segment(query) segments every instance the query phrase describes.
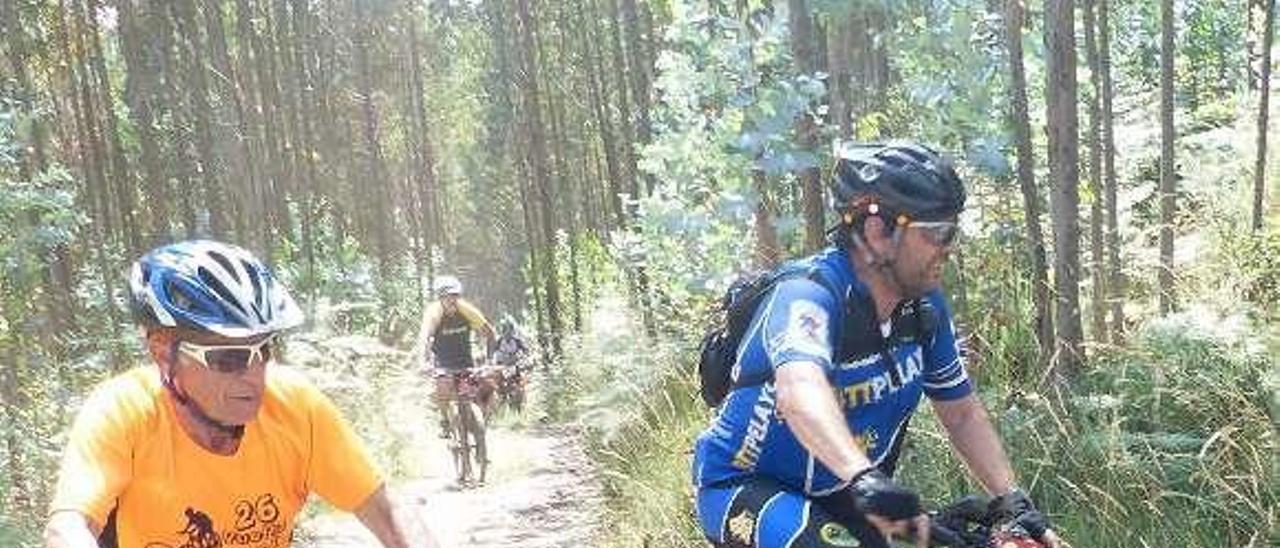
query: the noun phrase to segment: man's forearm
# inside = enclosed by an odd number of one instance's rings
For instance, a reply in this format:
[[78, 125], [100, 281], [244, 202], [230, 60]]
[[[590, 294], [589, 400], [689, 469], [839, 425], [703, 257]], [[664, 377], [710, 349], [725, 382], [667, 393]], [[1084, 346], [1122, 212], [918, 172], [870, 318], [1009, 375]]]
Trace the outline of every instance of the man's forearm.
[[409, 512], [392, 502], [383, 485], [354, 512], [357, 517], [379, 540], [385, 548], [435, 548], [439, 546], [434, 537], [421, 519], [415, 514]]
[[44, 532], [44, 548], [98, 548], [97, 533], [98, 528], [84, 515], [74, 511], [58, 511], [51, 516]]
[[799, 441], [838, 477], [843, 480], [848, 480], [861, 471], [869, 468], [872, 464], [861, 447], [857, 445], [844, 420], [834, 393], [819, 366], [811, 363], [792, 363], [780, 368], [777, 373], [778, 399], [779, 412]]
[[1009, 460], [985, 409], [974, 395], [970, 395], [960, 400], [935, 402], [934, 406], [954, 448], [976, 478], [990, 494], [997, 495], [1008, 492], [1014, 485], [1014, 474]]

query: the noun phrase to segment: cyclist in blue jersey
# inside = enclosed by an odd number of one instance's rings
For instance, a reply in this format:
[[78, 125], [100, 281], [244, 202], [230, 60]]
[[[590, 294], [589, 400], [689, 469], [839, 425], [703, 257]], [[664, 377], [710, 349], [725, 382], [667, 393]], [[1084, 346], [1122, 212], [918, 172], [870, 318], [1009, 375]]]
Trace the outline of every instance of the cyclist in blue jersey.
[[948, 159], [919, 144], [899, 142], [884, 144], [846, 144], [838, 148], [832, 184], [832, 204], [840, 219], [827, 249], [798, 261], [805, 276], [784, 276], [761, 301], [740, 344], [733, 371], [734, 387], [720, 406], [715, 421], [697, 438], [692, 469], [698, 517], [704, 534], [716, 546], [850, 546], [887, 547], [891, 537], [927, 536], [927, 523], [917, 495], [892, 479], [909, 419], [924, 395], [928, 396], [954, 448], [986, 491], [995, 497], [991, 508], [1051, 547], [1062, 546], [1043, 515], [1015, 482], [1014, 472], [961, 360], [949, 309], [940, 288], [941, 272], [958, 234], [957, 218], [965, 205], [965, 188]]

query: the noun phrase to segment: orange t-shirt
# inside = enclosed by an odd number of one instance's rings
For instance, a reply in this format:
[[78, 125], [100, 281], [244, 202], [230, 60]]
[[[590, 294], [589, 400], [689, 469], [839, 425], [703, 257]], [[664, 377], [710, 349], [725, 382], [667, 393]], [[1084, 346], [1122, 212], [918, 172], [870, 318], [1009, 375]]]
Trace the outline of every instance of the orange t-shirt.
[[116, 509], [117, 538], [121, 547], [287, 547], [290, 542], [294, 519], [311, 491], [347, 512], [356, 508], [383, 483], [363, 446], [328, 398], [298, 372], [273, 364], [267, 373], [264, 398], [258, 416], [247, 425], [236, 455], [220, 456], [197, 445], [179, 425], [172, 402], [154, 366], [136, 368], [102, 383], [88, 398], [74, 423], [63, 459], [51, 511], [75, 510], [104, 525], [111, 510]]

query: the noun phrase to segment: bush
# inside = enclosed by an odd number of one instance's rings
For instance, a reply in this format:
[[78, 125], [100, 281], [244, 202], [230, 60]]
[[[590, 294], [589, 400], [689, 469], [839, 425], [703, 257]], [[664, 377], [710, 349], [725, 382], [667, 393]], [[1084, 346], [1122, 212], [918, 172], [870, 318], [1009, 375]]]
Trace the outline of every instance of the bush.
[[1237, 285], [1238, 295], [1259, 306], [1257, 307], [1270, 317], [1275, 319], [1280, 303], [1280, 229], [1273, 228], [1265, 233], [1254, 233], [1244, 236], [1224, 237], [1220, 239], [1224, 244], [1222, 264], [1235, 270], [1226, 279]]
[[[1075, 546], [1266, 546], [1266, 535], [1275, 530], [1280, 498], [1280, 471], [1276, 470], [1275, 404], [1277, 396], [1276, 364], [1251, 342], [1254, 332], [1245, 319], [1186, 314], [1149, 324], [1128, 347], [1095, 358], [1092, 368], [1063, 396], [988, 387], [982, 391], [1021, 480]], [[937, 424], [930, 420], [916, 420], [903, 466], [904, 480], [935, 501], [972, 491]]]
[[1224, 99], [1219, 99], [1202, 105], [1190, 112], [1191, 120], [1185, 129], [1185, 133], [1197, 133], [1231, 125], [1236, 120], [1237, 116], [1234, 96]]
[[697, 397], [697, 386], [689, 360], [694, 354], [687, 341], [658, 343], [644, 338], [619, 299], [604, 299], [591, 322], [598, 327], [576, 341], [567, 361], [547, 383], [549, 394], [545, 402], [575, 402], [548, 411], [577, 418], [590, 438], [589, 454], [601, 466], [610, 524], [609, 541], [624, 546], [705, 546], [695, 524], [689, 470], [689, 458], [692, 439], [705, 426], [709, 412]]

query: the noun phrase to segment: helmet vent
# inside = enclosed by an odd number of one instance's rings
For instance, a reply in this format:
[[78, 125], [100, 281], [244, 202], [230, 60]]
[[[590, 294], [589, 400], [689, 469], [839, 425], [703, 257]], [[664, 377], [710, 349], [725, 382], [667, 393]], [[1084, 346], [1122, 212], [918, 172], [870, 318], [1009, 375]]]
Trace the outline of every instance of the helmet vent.
[[200, 267], [196, 273], [201, 280], [211, 291], [219, 296], [221, 300], [234, 307], [243, 315], [247, 315], [248, 311], [244, 309], [238, 298], [220, 281], [206, 268]]
[[859, 175], [865, 182], [871, 183], [880, 176], [880, 170], [876, 166], [869, 164], [864, 164], [859, 169]]
[[270, 315], [269, 310], [270, 307], [267, 301], [267, 294], [262, 285], [263, 281], [259, 272], [250, 264], [246, 261], [242, 261], [248, 280], [252, 286], [252, 300], [250, 304], [259, 321], [266, 324]]
[[190, 311], [195, 303], [178, 285], [171, 281], [167, 281], [165, 290], [169, 297], [169, 300], [173, 303], [174, 307], [180, 310]]
[[244, 281], [240, 279], [236, 270], [233, 266], [230, 260], [226, 258], [223, 254], [215, 252], [209, 252], [208, 255], [222, 266], [238, 284]]

